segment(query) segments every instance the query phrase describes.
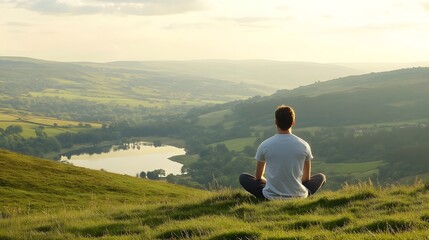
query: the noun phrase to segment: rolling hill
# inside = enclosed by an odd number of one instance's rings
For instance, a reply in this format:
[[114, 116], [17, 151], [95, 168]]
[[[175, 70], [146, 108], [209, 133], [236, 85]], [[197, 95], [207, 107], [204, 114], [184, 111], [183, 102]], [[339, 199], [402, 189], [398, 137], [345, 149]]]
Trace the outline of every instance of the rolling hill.
[[132, 64], [123, 64], [119, 65], [109, 64], [53, 62], [26, 58], [6, 57], [0, 57], [0, 97], [6, 99], [40, 97], [60, 98], [64, 100], [84, 100], [97, 103], [112, 104], [117, 104], [125, 106], [142, 106], [148, 108], [160, 108], [168, 106], [174, 107], [188, 105], [192, 106], [210, 103], [218, 103], [245, 98], [259, 94], [264, 94], [273, 90], [257, 85], [252, 85], [244, 83], [235, 83], [219, 79], [214, 79], [201, 74], [192, 76], [184, 73], [167, 71], [160, 69], [154, 69], [142, 67], [137, 68]]
[[391, 186], [382, 188], [366, 181], [356, 185], [346, 185], [337, 192], [325, 191], [305, 199], [294, 199], [282, 201], [260, 201], [241, 191], [234, 191], [227, 189], [216, 192], [201, 191], [164, 183], [80, 168], [0, 150], [0, 239], [182, 239], [370, 239], [423, 239], [428, 237], [429, 229], [429, 186], [419, 181], [410, 186]]
[[319, 82], [291, 90], [280, 90], [271, 96], [263, 97], [255, 97], [251, 99], [227, 104], [213, 108], [212, 112], [206, 111], [200, 116], [203, 118], [210, 114], [215, 117], [216, 112], [229, 111], [222, 117], [218, 118], [210, 124], [238, 122], [251, 126], [272, 126], [272, 116], [274, 109], [279, 105], [284, 104], [293, 106], [297, 109], [298, 128], [307, 127], [333, 126], [337, 127], [350, 125], [373, 124], [389, 122], [400, 122], [418, 119], [429, 119], [427, 108], [429, 100], [429, 68], [412, 68], [385, 72], [375, 73], [345, 77], [323, 82]]

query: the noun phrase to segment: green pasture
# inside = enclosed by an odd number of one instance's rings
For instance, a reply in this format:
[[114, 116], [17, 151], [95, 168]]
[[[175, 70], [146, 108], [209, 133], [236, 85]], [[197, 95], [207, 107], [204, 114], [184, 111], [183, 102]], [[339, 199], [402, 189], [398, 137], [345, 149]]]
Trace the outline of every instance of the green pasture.
[[[35, 137], [35, 129], [39, 127], [44, 127], [44, 132], [49, 136], [55, 136], [61, 133], [67, 132], [71, 132], [75, 133], [77, 132], [86, 131], [91, 128], [84, 127], [80, 127], [79, 122], [63, 120], [53, 118], [37, 116], [27, 115], [21, 115], [9, 112], [3, 109], [0, 113], [0, 128], [6, 129], [9, 125], [18, 125], [22, 126], [23, 130], [21, 134], [24, 138]], [[101, 124], [97, 123], [82, 122], [82, 124], [90, 124], [92, 128], [101, 128]], [[54, 126], [55, 123], [58, 126]]]
[[30, 92], [29, 95], [36, 97], [46, 97], [59, 98], [69, 100], [85, 100], [93, 102], [100, 103], [108, 104], [113, 103], [121, 105], [126, 106], [136, 107], [140, 105], [148, 107], [162, 107], [162, 105], [158, 103], [153, 103], [148, 101], [132, 99], [121, 95], [119, 96], [105, 94], [101, 95], [93, 94], [89, 94], [85, 95], [78, 91], [76, 92], [72, 90], [57, 90], [57, 92], [51, 92], [47, 91], [39, 92]]
[[312, 163], [312, 172], [320, 172], [324, 173], [328, 176], [347, 176], [350, 180], [357, 179], [367, 179], [374, 176], [378, 175], [378, 167], [379, 167], [385, 164], [383, 161], [375, 161], [356, 163], [327, 163], [322, 161], [318, 161], [315, 159]]
[[246, 146], [253, 146], [257, 138], [255, 137], [248, 137], [246, 138], [240, 138], [228, 140], [216, 143], [211, 144], [210, 146], [215, 146], [218, 144], [225, 144], [229, 151], [233, 151], [240, 152], [244, 150]]
[[320, 161], [319, 162], [316, 158], [312, 163], [314, 167], [320, 169], [325, 171], [323, 172], [328, 172], [345, 174], [358, 173], [362, 173], [373, 170], [380, 166], [384, 164], [383, 161], [375, 161], [356, 163], [328, 163]]
[[[178, 95], [174, 95], [174, 99], [170, 96], [163, 96], [153, 92], [147, 95], [143, 95], [137, 94], [134, 98], [120, 92], [113, 92], [105, 91], [105, 92], [92, 89], [90, 90], [85, 90], [83, 94], [80, 90], [45, 90], [41, 92], [30, 92], [29, 95], [36, 97], [44, 97], [59, 98], [69, 100], [85, 100], [98, 103], [109, 104], [117, 104], [122, 106], [137, 107], [143, 106], [149, 108], [164, 108], [174, 106], [180, 106], [185, 105], [198, 106], [206, 104], [219, 104], [225, 102], [223, 101], [206, 99], [203, 97], [200, 99], [186, 95], [182, 96]], [[147, 90], [147, 92], [151, 92], [151, 90]]]
[[202, 115], [198, 117], [198, 125], [200, 125], [206, 127], [215, 125], [224, 122], [225, 116], [225, 115], [232, 114], [232, 111], [229, 109], [224, 109], [226, 110], [222, 110]]

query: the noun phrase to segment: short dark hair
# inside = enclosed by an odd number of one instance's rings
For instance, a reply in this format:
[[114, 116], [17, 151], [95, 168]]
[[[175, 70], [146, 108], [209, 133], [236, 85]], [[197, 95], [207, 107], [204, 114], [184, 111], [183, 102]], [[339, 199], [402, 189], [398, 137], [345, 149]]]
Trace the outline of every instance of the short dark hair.
[[287, 130], [291, 128], [295, 121], [295, 113], [292, 107], [284, 105], [280, 105], [282, 106], [278, 106], [275, 112], [275, 116], [276, 122], [277, 127], [281, 129], [282, 130]]

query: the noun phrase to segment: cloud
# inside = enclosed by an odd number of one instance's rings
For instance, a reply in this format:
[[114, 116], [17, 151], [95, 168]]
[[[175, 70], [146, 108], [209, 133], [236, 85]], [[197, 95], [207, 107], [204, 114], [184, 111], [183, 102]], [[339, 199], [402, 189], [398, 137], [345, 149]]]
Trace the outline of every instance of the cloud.
[[275, 18], [259, 17], [239, 17], [235, 18], [229, 17], [223, 17], [217, 19], [223, 21], [228, 21], [237, 23], [242, 24], [250, 24], [263, 22], [267, 21], [276, 20]]
[[9, 0], [0, 0], [0, 3], [8, 3], [13, 5], [18, 8], [22, 8], [46, 14], [62, 14], [75, 15], [96, 14], [100, 13], [107, 14], [118, 14], [141, 15], [159, 15], [176, 14], [202, 10], [206, 8], [205, 0], [19, 0], [15, 1]]
[[429, 11], [429, 3], [425, 2], [421, 2], [421, 6], [425, 9], [423, 10]]
[[220, 17], [215, 19], [222, 22], [228, 22], [242, 27], [255, 28], [266, 28], [275, 27], [279, 22], [288, 21], [292, 18], [289, 17]]
[[33, 25], [31, 24], [22, 22], [8, 21], [10, 22], [6, 22], [6, 23], [2, 25], [13, 27], [23, 27], [21, 28], [30, 27]]

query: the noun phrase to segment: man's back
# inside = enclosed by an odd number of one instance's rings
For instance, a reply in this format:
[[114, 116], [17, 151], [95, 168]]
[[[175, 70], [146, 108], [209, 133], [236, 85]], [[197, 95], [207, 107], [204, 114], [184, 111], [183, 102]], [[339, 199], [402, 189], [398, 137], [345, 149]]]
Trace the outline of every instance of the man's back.
[[[245, 190], [259, 198], [269, 199], [278, 198], [307, 197], [307, 195], [316, 193], [326, 182], [326, 177], [322, 172], [311, 176], [311, 161], [313, 157], [308, 143], [296, 136], [292, 134], [292, 127], [295, 123], [295, 112], [290, 106], [280, 105], [275, 112], [275, 122], [277, 129], [277, 134], [266, 140], [259, 146], [255, 157], [257, 161], [256, 166], [255, 176], [247, 173], [240, 174], [239, 181]], [[264, 172], [266, 176], [264, 179]]]
[[267, 198], [278, 198], [301, 197], [306, 197], [308, 194], [307, 188], [303, 185], [301, 180], [303, 173], [304, 162], [309, 161], [313, 158], [310, 147], [307, 142], [292, 134], [277, 134], [272, 137], [264, 141], [259, 147], [255, 157], [259, 161], [266, 161], [266, 166], [265, 175], [267, 182], [263, 190], [263, 195]]

